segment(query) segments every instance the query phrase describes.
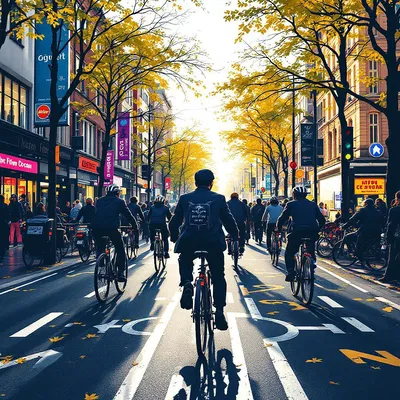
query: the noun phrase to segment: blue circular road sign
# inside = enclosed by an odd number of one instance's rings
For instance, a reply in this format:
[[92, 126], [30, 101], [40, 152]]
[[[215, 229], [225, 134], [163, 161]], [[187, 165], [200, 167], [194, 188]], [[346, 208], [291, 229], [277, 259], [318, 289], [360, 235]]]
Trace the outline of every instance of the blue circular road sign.
[[371, 156], [377, 158], [381, 157], [384, 153], [384, 148], [382, 144], [378, 143], [372, 143], [369, 148], [369, 152]]

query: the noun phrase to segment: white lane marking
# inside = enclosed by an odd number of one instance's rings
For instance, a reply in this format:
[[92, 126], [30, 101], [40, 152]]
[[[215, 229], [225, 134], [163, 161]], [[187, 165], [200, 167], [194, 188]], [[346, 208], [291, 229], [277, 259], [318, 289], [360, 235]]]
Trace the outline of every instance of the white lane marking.
[[13, 291], [20, 288], [27, 286], [45, 279], [47, 279], [55, 275], [57, 275], [57, 273], [52, 273], [54, 274], [51, 274], [41, 278], [35, 280], [19, 286], [13, 288], [0, 293], [0, 295], [4, 295], [5, 294]]
[[257, 307], [253, 299], [248, 297], [245, 297], [245, 301], [251, 315], [251, 318], [256, 319], [254, 320], [262, 319], [262, 316]]
[[151, 251], [149, 254], [148, 254], [144, 257], [142, 258], [144, 259], [148, 258], [154, 255], [153, 254]]
[[230, 292], [227, 293], [226, 302], [229, 304], [233, 304], [234, 302], [233, 294]]
[[134, 326], [139, 323], [145, 321], [153, 320], [159, 318], [157, 317], [146, 317], [148, 318], [139, 319], [128, 323], [122, 327], [122, 331], [125, 333], [133, 335], [145, 336], [149, 336], [153, 333], [152, 332], [140, 331], [133, 329]]
[[320, 299], [331, 307], [334, 308], [342, 308], [344, 307], [329, 297], [327, 296], [318, 296], [319, 300]]
[[42, 327], [56, 318], [63, 314], [62, 312], [52, 312], [41, 318], [35, 322], [31, 324], [19, 331], [10, 336], [11, 337], [18, 337], [20, 338], [29, 336], [31, 334]]
[[69, 271], [67, 274], [70, 274], [76, 271], [74, 270]]
[[69, 328], [75, 325], [73, 323], [69, 323], [65, 325], [65, 328]]
[[294, 400], [304, 400], [308, 399], [301, 385], [289, 364], [285, 356], [277, 342], [272, 342], [267, 348], [269, 354], [272, 361], [274, 367], [280, 380], [285, 392], [288, 399]]
[[163, 301], [167, 300], [167, 297], [159, 297], [155, 298], [155, 301]]
[[306, 331], [331, 331], [332, 333], [339, 334], [345, 334], [345, 332], [340, 329], [335, 325], [331, 324], [322, 324], [322, 326], [297, 326], [295, 327], [299, 330]]
[[92, 292], [87, 295], [83, 297], [85, 298], [93, 298], [91, 297], [95, 296], [95, 291]]
[[136, 392], [140, 384], [155, 351], [178, 303], [180, 298], [180, 292], [176, 292], [161, 318], [154, 331], [146, 342], [136, 361], [135, 366], [132, 367], [114, 398], [114, 400], [128, 400], [133, 399]]
[[128, 267], [128, 271], [129, 270], [135, 266], [137, 265], [135, 264], [137, 263], [133, 264], [132, 265]]
[[143, 246], [149, 245], [149, 243], [142, 243], [138, 246], [140, 247], [144, 247]]
[[348, 322], [348, 323], [362, 332], [374, 332], [374, 330], [370, 328], [355, 318], [353, 317], [341, 317], [344, 321]]
[[189, 394], [190, 390], [186, 386], [184, 379], [180, 374], [174, 374], [171, 379], [169, 387], [166, 395], [165, 400], [173, 400], [177, 398], [178, 397], [180, 398], [182, 394], [181, 393], [182, 389], [186, 393], [186, 397], [184, 398], [190, 398]]
[[332, 324], [322, 324], [326, 327], [333, 333], [338, 334], [345, 334], [345, 332], [338, 328], [336, 325]]
[[237, 398], [243, 400], [252, 400], [253, 398], [247, 368], [245, 361], [244, 353], [240, 338], [240, 336], [235, 314], [233, 313], [228, 313], [228, 320], [229, 330], [231, 338], [233, 361], [238, 371], [239, 383]]
[[52, 350], [45, 351], [29, 355], [2, 365], [0, 363], [0, 370], [3, 369], [20, 364], [19, 360], [24, 359], [24, 362], [39, 358], [39, 359], [32, 368], [35, 369], [43, 369], [59, 359], [63, 353]]
[[397, 304], [385, 298], [381, 297], [375, 297], [376, 299], [389, 305], [398, 310], [400, 310], [400, 305]]
[[369, 293], [369, 291], [352, 283], [348, 280], [332, 272], [325, 268], [318, 265], [317, 267], [317, 271], [319, 269], [331, 275], [344, 282], [358, 290], [364, 293]]

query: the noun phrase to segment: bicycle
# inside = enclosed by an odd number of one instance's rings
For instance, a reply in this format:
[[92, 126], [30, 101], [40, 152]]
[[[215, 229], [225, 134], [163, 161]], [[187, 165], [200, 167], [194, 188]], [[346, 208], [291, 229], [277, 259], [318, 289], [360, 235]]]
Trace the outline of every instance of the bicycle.
[[78, 249], [79, 255], [82, 261], [83, 262], [87, 262], [94, 248], [92, 236], [89, 227], [89, 225], [85, 224], [80, 224], [76, 229], [76, 246]]
[[293, 296], [297, 296], [299, 292], [301, 287], [302, 296], [302, 300], [305, 305], [309, 305], [312, 301], [314, 290], [314, 272], [316, 265], [313, 257], [310, 251], [310, 244], [314, 241], [309, 238], [303, 238], [300, 248], [300, 255], [298, 252], [296, 255], [295, 274], [295, 279], [290, 283]]
[[156, 229], [155, 233], [154, 246], [154, 251], [153, 255], [154, 259], [154, 263], [155, 271], [159, 272], [162, 265], [162, 269], [166, 268], [167, 259], [165, 258], [164, 243], [162, 239], [161, 231], [160, 229]]
[[[387, 249], [384, 240], [384, 236], [381, 235], [381, 240], [377, 243], [374, 241], [368, 241], [363, 245], [362, 254], [362, 264], [374, 271], [382, 270], [387, 264]], [[355, 236], [350, 236], [347, 234], [338, 242], [334, 245], [332, 253], [333, 259], [335, 263], [344, 268], [349, 267], [356, 263], [357, 261], [361, 261], [357, 253], [357, 245]]]
[[195, 324], [196, 348], [199, 357], [203, 356], [207, 346], [207, 339], [208, 335], [212, 336], [214, 329], [214, 313], [212, 309], [211, 280], [211, 275], [206, 263], [207, 251], [196, 251], [194, 254], [196, 258], [200, 258], [200, 265], [198, 270], [199, 274], [195, 281], [194, 304], [192, 314], [193, 321]]
[[124, 241], [127, 258], [130, 260], [133, 258], [137, 258], [138, 254], [138, 250], [136, 247], [136, 238], [135, 233], [131, 227], [129, 226], [122, 226], [121, 229], [123, 233], [123, 241]]
[[110, 285], [113, 280], [118, 294], [124, 293], [127, 284], [128, 274], [128, 265], [126, 259], [124, 273], [126, 279], [125, 282], [118, 282], [118, 274], [116, 260], [117, 257], [115, 249], [109, 237], [105, 237], [101, 238], [106, 240], [105, 252], [100, 255], [97, 259], [94, 274], [94, 284], [96, 297], [99, 302], [105, 302], [108, 296]]
[[235, 241], [231, 239], [230, 235], [228, 235], [226, 239], [228, 248], [233, 261], [233, 265], [235, 269], [236, 268], [238, 267], [238, 261], [240, 257], [239, 246], [239, 245], [238, 241]]
[[316, 244], [316, 251], [319, 256], [325, 258], [330, 258], [332, 255], [333, 248], [336, 243], [343, 238], [343, 232], [339, 226], [335, 223], [327, 223], [321, 231], [320, 236]]
[[272, 264], [274, 267], [278, 266], [280, 253], [281, 252], [282, 242], [282, 238], [280, 233], [278, 232], [274, 232], [271, 244], [271, 250], [270, 252]]

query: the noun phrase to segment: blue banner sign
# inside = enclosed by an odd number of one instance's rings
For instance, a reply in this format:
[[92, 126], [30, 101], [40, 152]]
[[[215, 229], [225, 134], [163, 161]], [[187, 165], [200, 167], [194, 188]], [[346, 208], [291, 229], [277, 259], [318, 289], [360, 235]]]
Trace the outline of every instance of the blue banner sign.
[[[35, 76], [34, 99], [34, 116], [35, 126], [40, 127], [46, 127], [50, 125], [51, 102], [50, 99], [50, 84], [51, 82], [50, 69], [52, 59], [51, 46], [52, 38], [51, 26], [45, 22], [36, 26], [36, 33], [43, 36], [43, 40], [35, 39]], [[69, 80], [70, 64], [69, 59], [70, 47], [67, 43], [69, 38], [69, 32], [66, 26], [62, 26], [59, 32], [61, 36], [58, 46], [59, 49], [63, 49], [58, 58], [57, 95], [59, 101], [64, 96], [69, 86]], [[60, 126], [69, 125], [68, 110], [61, 118], [59, 122]]]

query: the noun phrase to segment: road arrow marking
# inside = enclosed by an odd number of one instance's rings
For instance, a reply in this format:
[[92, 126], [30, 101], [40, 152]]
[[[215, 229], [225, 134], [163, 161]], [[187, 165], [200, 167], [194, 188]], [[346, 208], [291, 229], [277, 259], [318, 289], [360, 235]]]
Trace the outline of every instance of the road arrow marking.
[[26, 356], [13, 361], [8, 362], [3, 365], [0, 365], [0, 370], [11, 367], [22, 363], [17, 361], [23, 358], [25, 362], [39, 358], [39, 359], [32, 368], [35, 369], [43, 369], [50, 365], [59, 359], [63, 354], [59, 352], [52, 350], [45, 351]]

